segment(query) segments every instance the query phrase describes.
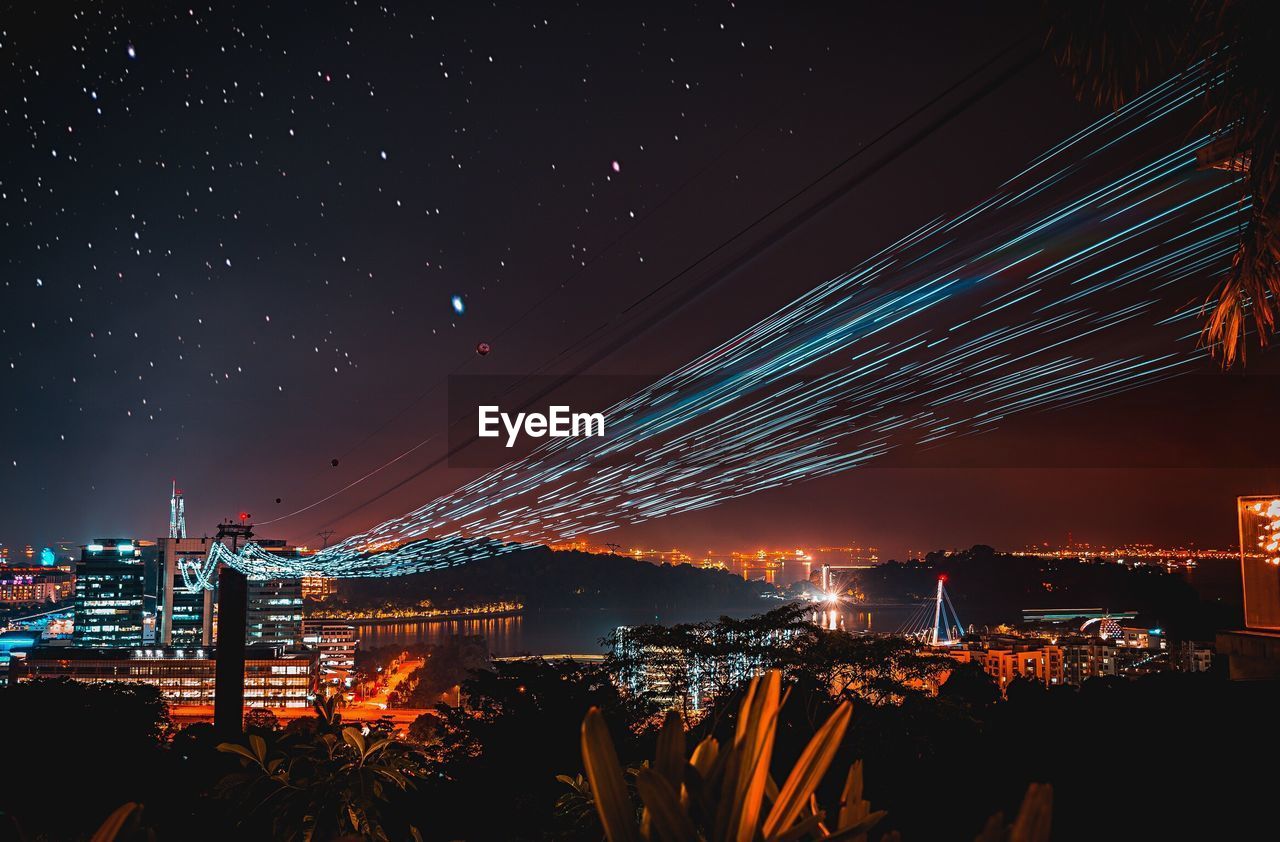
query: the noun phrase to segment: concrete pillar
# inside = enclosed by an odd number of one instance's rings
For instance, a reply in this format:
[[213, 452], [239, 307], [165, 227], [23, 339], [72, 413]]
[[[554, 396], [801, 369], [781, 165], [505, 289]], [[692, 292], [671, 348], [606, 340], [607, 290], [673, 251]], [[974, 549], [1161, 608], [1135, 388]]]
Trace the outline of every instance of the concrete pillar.
[[216, 664], [215, 675], [215, 701], [214, 710], [215, 728], [228, 740], [243, 734], [244, 685], [247, 613], [247, 576], [231, 567], [224, 567], [219, 571], [218, 588], [218, 631], [215, 649]]

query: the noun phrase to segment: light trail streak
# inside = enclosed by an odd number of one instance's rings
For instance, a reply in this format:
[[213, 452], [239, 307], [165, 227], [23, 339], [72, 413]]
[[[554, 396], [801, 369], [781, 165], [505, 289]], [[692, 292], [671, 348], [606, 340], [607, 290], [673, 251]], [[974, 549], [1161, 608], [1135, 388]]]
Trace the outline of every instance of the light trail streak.
[[1185, 76], [1165, 83], [1057, 145], [983, 201], [952, 219], [934, 219], [844, 274], [820, 284], [729, 340], [606, 410], [606, 438], [549, 439], [527, 456], [502, 466], [417, 509], [305, 558], [281, 558], [250, 543], [236, 555], [216, 544], [204, 571], [194, 571], [189, 586], [205, 586], [216, 564], [227, 563], [253, 576], [383, 576], [423, 571], [506, 552], [524, 543], [552, 543], [720, 504], [744, 496], [852, 469], [892, 452], [985, 432], [1013, 414], [1074, 406], [1184, 373], [1206, 355], [1181, 326], [1207, 277], [1227, 269], [1244, 208], [1230, 191], [1238, 174], [1196, 171], [1195, 152], [1209, 137], [1186, 138], [1177, 123], [1189, 124], [1200, 82]]

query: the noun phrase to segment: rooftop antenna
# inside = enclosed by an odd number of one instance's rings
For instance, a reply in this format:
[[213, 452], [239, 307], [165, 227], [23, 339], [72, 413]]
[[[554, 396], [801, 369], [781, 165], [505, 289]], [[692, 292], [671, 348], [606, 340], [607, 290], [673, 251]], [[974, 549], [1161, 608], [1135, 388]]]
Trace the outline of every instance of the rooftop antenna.
[[239, 522], [234, 522], [229, 519], [225, 522], [219, 524], [216, 539], [221, 542], [226, 538], [231, 538], [231, 550], [234, 555], [238, 551], [241, 539], [246, 543], [253, 537], [252, 524], [248, 523], [250, 514], [242, 512], [239, 518]]
[[169, 532], [169, 539], [183, 539], [187, 537], [185, 517], [185, 506], [182, 492], [176, 488], [176, 479], [173, 480], [170, 503]]

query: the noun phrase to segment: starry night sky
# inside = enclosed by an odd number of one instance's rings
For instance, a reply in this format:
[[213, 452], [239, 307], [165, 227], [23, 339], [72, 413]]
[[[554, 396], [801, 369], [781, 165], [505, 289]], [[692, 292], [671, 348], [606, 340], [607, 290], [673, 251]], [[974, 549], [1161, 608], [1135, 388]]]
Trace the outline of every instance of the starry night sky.
[[[1040, 38], [1030, 4], [798, 4], [736, 3], [608, 4], [245, 3], [198, 7], [120, 3], [14, 5], [0, 18], [0, 267], [0, 542], [13, 546], [163, 532], [171, 479], [186, 491], [190, 531], [199, 535], [239, 510], [263, 522], [314, 502], [432, 435], [436, 439], [362, 485], [259, 533], [314, 544], [321, 528], [349, 534], [449, 490], [475, 473], [445, 466], [412, 477], [445, 449], [447, 375], [557, 371], [589, 360], [593, 373], [659, 376], [935, 215], [964, 209], [1045, 148], [1098, 115], [1076, 103], [1047, 58], [1032, 65], [768, 254], [613, 354], [591, 358], [626, 306], [1019, 37]], [[1231, 543], [1234, 495], [1280, 488], [1278, 471], [1251, 442], [1250, 427], [1276, 420], [1276, 353], [1252, 353], [1246, 375], [1213, 370], [1054, 416], [1032, 416], [962, 445], [626, 530], [611, 541], [697, 549], [865, 541], [900, 556], [905, 549], [1065, 540]]]

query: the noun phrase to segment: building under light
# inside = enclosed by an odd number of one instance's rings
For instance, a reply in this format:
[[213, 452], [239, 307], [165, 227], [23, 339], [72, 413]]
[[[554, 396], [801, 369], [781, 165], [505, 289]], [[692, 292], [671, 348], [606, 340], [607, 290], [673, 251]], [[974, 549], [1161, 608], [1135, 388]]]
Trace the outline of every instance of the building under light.
[[1065, 684], [1063, 649], [1054, 645], [1028, 644], [986, 649], [962, 646], [946, 651], [949, 656], [962, 663], [972, 662], [977, 663], [990, 675], [998, 681], [1002, 694], [1006, 689], [1015, 678], [1029, 678], [1050, 687]]
[[1083, 638], [1076, 641], [1061, 642], [1064, 683], [1078, 687], [1090, 678], [1117, 675], [1119, 660], [1115, 641], [1101, 638], [1089, 639]]
[[701, 641], [703, 652], [695, 652], [672, 646], [637, 642], [629, 627], [621, 626], [615, 629], [613, 651], [616, 670], [615, 680], [626, 693], [646, 696], [664, 707], [679, 708], [690, 714], [702, 713], [721, 688], [735, 685], [761, 674], [776, 665], [772, 653], [796, 634], [794, 629], [770, 629], [766, 631], [731, 631], [719, 628], [708, 629]]
[[74, 577], [67, 571], [57, 567], [42, 565], [17, 567], [2, 565], [0, 569], [0, 604], [11, 606], [34, 606], [64, 601], [74, 595]]
[[130, 539], [98, 539], [84, 547], [76, 571], [73, 644], [77, 647], [138, 647], [143, 645], [145, 566], [141, 542]]
[[355, 655], [358, 643], [355, 626], [340, 621], [317, 619], [303, 620], [302, 637], [304, 645], [317, 651], [319, 662], [319, 679], [322, 684], [348, 686], [355, 667]]
[[246, 637], [249, 644], [261, 643], [296, 647], [302, 643], [303, 600], [301, 579], [296, 578], [285, 579], [249, 580]]
[[214, 591], [200, 586], [192, 572], [201, 568], [207, 558], [213, 539], [172, 537], [159, 540], [160, 573], [157, 644], [182, 648], [207, 647], [213, 644], [213, 617]]
[[315, 576], [307, 576], [302, 578], [302, 592], [304, 600], [323, 601], [337, 594], [336, 579], [331, 577]]
[[[214, 703], [216, 663], [214, 651], [202, 648], [140, 648], [95, 649], [37, 648], [13, 664], [13, 678], [19, 681], [48, 678], [68, 678], [85, 682], [119, 682], [149, 684], [158, 688], [166, 701], [174, 705], [208, 706]], [[315, 652], [283, 652], [279, 646], [249, 646], [245, 654], [244, 701], [247, 708], [307, 708], [313, 703], [318, 657]]]

